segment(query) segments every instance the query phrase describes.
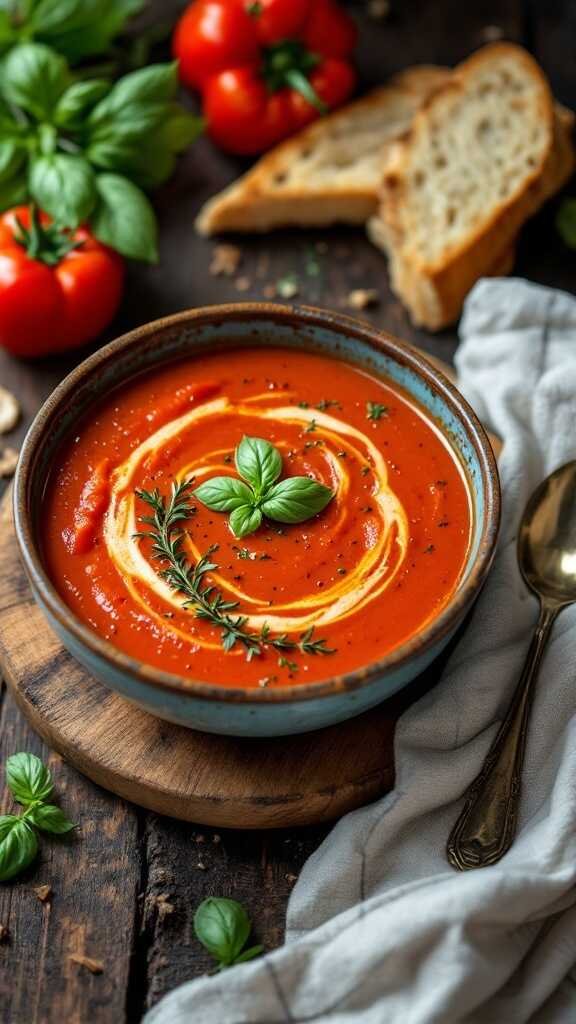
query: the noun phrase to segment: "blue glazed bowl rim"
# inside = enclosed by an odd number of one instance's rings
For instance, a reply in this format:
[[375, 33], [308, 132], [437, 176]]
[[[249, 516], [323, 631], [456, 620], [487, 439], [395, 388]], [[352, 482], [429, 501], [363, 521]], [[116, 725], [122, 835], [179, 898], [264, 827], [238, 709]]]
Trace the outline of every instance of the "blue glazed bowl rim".
[[[333, 696], [368, 686], [407, 665], [449, 637], [463, 618], [483, 586], [494, 557], [499, 531], [501, 507], [500, 486], [495, 457], [488, 436], [469, 404], [450, 381], [415, 348], [367, 322], [339, 313], [307, 306], [289, 307], [274, 303], [248, 302], [194, 308], [146, 323], [107, 344], [79, 364], [51, 393], [32, 423], [22, 447], [14, 484], [14, 521], [20, 556], [35, 595], [64, 632], [72, 635], [79, 646], [88, 649], [92, 655], [144, 685], [177, 693], [180, 697], [232, 703], [264, 704], [302, 701]], [[30, 502], [39, 453], [48, 442], [51, 426], [69, 397], [78, 389], [79, 384], [160, 331], [174, 327], [199, 327], [230, 322], [273, 320], [300, 330], [310, 326], [351, 337], [413, 371], [438, 395], [460, 422], [478, 458], [485, 497], [479, 546], [465, 580], [442, 611], [419, 632], [381, 659], [349, 673], [320, 681], [256, 690], [212, 684], [160, 670], [130, 657], [82, 623], [60, 597], [44, 568], [35, 529]], [[452, 448], [450, 435], [442, 430]]]

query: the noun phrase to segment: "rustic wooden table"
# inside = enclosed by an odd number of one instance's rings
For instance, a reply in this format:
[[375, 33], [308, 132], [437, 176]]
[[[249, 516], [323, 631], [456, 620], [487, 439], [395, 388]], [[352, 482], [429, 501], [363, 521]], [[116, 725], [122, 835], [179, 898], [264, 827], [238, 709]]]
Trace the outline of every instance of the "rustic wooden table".
[[[231, 895], [243, 902], [253, 917], [257, 939], [270, 949], [282, 941], [285, 904], [302, 864], [326, 833], [325, 827], [292, 833], [213, 832], [145, 812], [99, 789], [45, 749], [4, 691], [1, 697], [0, 765], [13, 751], [30, 750], [49, 760], [56, 771], [59, 795], [69, 817], [81, 824], [81, 831], [69, 841], [43, 842], [40, 860], [20, 880], [0, 886], [0, 922], [9, 932], [0, 946], [0, 1019], [8, 1024], [116, 1024], [139, 1021], [144, 1011], [179, 983], [204, 972], [211, 965], [194, 938], [192, 920], [195, 907], [208, 894]], [[265, 288], [288, 273], [297, 275], [300, 301], [340, 309], [351, 288], [376, 288], [381, 302], [366, 314], [377, 324], [450, 362], [457, 344], [454, 330], [435, 337], [414, 330], [388, 289], [384, 262], [359, 231], [343, 230], [302, 234], [290, 233], [242, 242], [243, 261], [235, 278], [210, 276], [209, 269], [213, 244], [195, 237], [192, 220], [201, 202], [240, 172], [241, 164], [219, 153], [203, 139], [181, 160], [176, 175], [155, 199], [161, 226], [161, 263], [157, 268], [131, 266], [123, 307], [108, 336], [189, 306], [262, 297]], [[368, 17], [368, 2], [352, 5], [362, 33], [358, 59], [365, 87], [382, 81], [388, 74], [416, 61], [453, 64], [487, 40], [499, 35], [525, 43], [542, 63], [560, 100], [576, 108], [574, 45], [576, 38], [576, 2], [565, 1], [478, 0], [463, 6], [460, 0], [392, 0], [392, 15], [383, 22]], [[552, 209], [548, 208], [524, 231], [516, 272], [534, 280], [575, 290], [574, 258], [555, 234]], [[0, 382], [17, 394], [25, 410], [20, 436], [50, 390], [86, 352], [31, 365], [0, 356]], [[104, 971], [95, 976], [69, 958], [76, 952], [103, 961]], [[33, 890], [44, 883], [52, 888], [52, 898], [43, 904]], [[180, 5], [158, 0], [155, 10], [164, 18]], [[10, 805], [4, 793], [2, 811]]]

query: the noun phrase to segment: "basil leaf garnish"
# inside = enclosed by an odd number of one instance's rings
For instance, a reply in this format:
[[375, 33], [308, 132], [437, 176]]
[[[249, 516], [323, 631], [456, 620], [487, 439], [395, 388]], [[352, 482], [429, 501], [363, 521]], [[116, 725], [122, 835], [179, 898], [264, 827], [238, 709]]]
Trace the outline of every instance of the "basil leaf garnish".
[[273, 486], [268, 492], [262, 504], [262, 512], [271, 519], [288, 524], [301, 523], [322, 511], [333, 497], [333, 493], [329, 488], [306, 477], [293, 477], [281, 481]]
[[30, 810], [27, 817], [36, 827], [46, 832], [54, 834], [63, 834], [73, 830], [76, 826], [66, 818], [63, 812], [58, 806], [49, 804], [39, 804]]
[[6, 780], [9, 790], [16, 801], [24, 805], [28, 805], [33, 802], [46, 800], [52, 792], [53, 784], [50, 771], [37, 756], [29, 753], [21, 752], [8, 757], [6, 764]]
[[235, 463], [239, 474], [252, 485], [257, 498], [261, 496], [265, 490], [277, 480], [282, 470], [282, 457], [279, 451], [269, 442], [263, 439], [244, 436], [236, 451], [235, 456]]
[[30, 865], [36, 856], [38, 849], [38, 843], [35, 832], [30, 827], [23, 818], [13, 815], [2, 815], [0, 819], [0, 881], [7, 881]]
[[262, 511], [256, 506], [247, 504], [235, 509], [230, 516], [230, 527], [233, 533], [237, 538], [241, 538], [255, 532], [261, 524], [262, 520]]
[[248, 960], [262, 952], [262, 946], [253, 947], [242, 953], [251, 931], [251, 923], [247, 913], [240, 903], [232, 899], [225, 898], [209, 897], [202, 902], [197, 909], [194, 918], [194, 930], [199, 941], [218, 962], [221, 967], [225, 967]]
[[195, 497], [210, 509], [222, 512], [231, 512], [243, 506], [251, 506], [253, 502], [253, 495], [251, 490], [243, 481], [230, 477], [215, 477], [202, 483], [193, 493]]
[[235, 536], [240, 538], [252, 533], [260, 526], [263, 516], [284, 523], [300, 523], [321, 512], [333, 497], [333, 492], [327, 487], [307, 477], [295, 477], [276, 483], [282, 469], [282, 458], [280, 453], [271, 443], [260, 438], [253, 438], [244, 436], [235, 453], [235, 461], [238, 471], [247, 483], [230, 477], [218, 477], [207, 481], [194, 491], [194, 496], [211, 509], [223, 512], [232, 512], [229, 525]]

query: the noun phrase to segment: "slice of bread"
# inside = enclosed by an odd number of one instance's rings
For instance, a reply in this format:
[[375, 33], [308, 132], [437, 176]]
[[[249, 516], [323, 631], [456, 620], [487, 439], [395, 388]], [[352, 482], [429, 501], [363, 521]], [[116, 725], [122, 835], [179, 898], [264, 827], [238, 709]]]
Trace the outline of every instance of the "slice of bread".
[[448, 79], [449, 71], [431, 66], [418, 66], [401, 73], [384, 86], [317, 121], [261, 158], [250, 171], [204, 205], [196, 222], [197, 231], [204, 236], [226, 231], [261, 232], [284, 226], [326, 226], [336, 222], [363, 224], [377, 211], [379, 190], [382, 175], [383, 147], [402, 136], [410, 126], [415, 113], [426, 99]]
[[514, 44], [497, 43], [484, 47], [456, 69], [450, 79], [436, 90], [415, 116], [409, 133], [389, 150], [383, 178], [379, 212], [368, 225], [371, 239], [388, 253], [392, 287], [406, 305], [415, 324], [438, 330], [458, 318], [465, 296], [479, 277], [494, 273], [497, 266], [508, 266], [519, 229], [528, 217], [567, 180], [574, 167], [574, 149], [571, 139], [572, 115], [562, 107], [555, 110], [550, 88], [540, 68], [528, 53]]

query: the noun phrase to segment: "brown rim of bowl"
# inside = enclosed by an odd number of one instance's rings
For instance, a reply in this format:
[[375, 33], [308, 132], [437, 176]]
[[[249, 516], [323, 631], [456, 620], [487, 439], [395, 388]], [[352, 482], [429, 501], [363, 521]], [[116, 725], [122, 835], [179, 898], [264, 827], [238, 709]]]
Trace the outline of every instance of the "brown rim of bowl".
[[[142, 683], [197, 699], [260, 704], [308, 700], [356, 690], [429, 650], [453, 630], [471, 605], [486, 578], [494, 556], [500, 521], [500, 487], [495, 458], [488, 437], [472, 409], [448, 379], [427, 361], [418, 350], [369, 324], [341, 314], [306, 306], [289, 307], [272, 303], [248, 302], [196, 308], [150, 322], [123, 335], [97, 351], [75, 368], [53, 391], [35, 418], [24, 441], [15, 478], [14, 507], [16, 534], [22, 560], [29, 579], [53, 618], [93, 654]], [[138, 345], [151, 334], [168, 326], [228, 320], [232, 323], [248, 319], [272, 319], [304, 328], [310, 326], [343, 331], [380, 352], [389, 352], [397, 362], [414, 370], [460, 419], [479, 459], [486, 498], [479, 549], [468, 577], [437, 618], [432, 620], [424, 629], [383, 658], [363, 668], [322, 681], [256, 690], [216, 685], [161, 671], [124, 653], [80, 622], [59, 595], [44, 570], [33, 529], [27, 501], [37, 451], [42, 444], [44, 431], [56, 414], [61, 400], [70, 394], [87, 375], [115, 359], [117, 353]]]

